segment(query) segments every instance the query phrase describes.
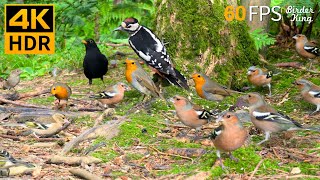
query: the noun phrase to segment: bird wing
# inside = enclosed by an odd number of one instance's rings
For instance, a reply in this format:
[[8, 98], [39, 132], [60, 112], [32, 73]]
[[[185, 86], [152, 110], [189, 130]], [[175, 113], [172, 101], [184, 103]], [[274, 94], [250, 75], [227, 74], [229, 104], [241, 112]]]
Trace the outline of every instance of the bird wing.
[[286, 115], [278, 112], [276, 113], [269, 112], [265, 112], [253, 111], [252, 115], [258, 120], [264, 121], [268, 121], [277, 123], [282, 124], [294, 124], [296, 126], [301, 128], [303, 126]]
[[320, 56], [320, 49], [317, 47], [316, 46], [314, 43], [307, 42], [306, 44], [305, 42], [304, 49], [304, 50], [317, 56]]
[[197, 105], [193, 104], [193, 108], [196, 112], [198, 116], [199, 119], [211, 120], [211, 119], [213, 115], [212, 113], [208, 111]]
[[310, 90], [308, 93], [312, 96], [316, 98], [320, 98], [320, 91], [318, 90]]
[[215, 128], [211, 134], [210, 138], [211, 137], [213, 139], [214, 139], [222, 133], [223, 129], [223, 125], [218, 126], [220, 127]]
[[213, 82], [208, 82], [208, 84], [203, 87], [203, 90], [206, 92], [214, 94], [218, 94], [220, 95], [227, 96], [231, 94], [227, 91], [227, 88], [222, 86], [217, 83]]
[[152, 93], [157, 95], [158, 97], [159, 95], [160, 94], [158, 89], [155, 85], [151, 78], [143, 71], [141, 70], [137, 70], [135, 74], [137, 80], [141, 86], [145, 87]]

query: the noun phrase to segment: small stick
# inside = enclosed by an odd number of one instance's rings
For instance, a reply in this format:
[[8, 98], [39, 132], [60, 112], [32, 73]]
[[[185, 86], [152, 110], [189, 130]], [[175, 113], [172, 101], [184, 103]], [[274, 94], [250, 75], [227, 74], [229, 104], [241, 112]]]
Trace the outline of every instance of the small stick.
[[73, 169], [68, 170], [71, 171], [69, 172], [76, 176], [80, 177], [84, 179], [91, 180], [102, 180], [102, 178], [85, 170], [77, 168], [73, 168]]
[[0, 98], [0, 102], [7, 103], [5, 104], [10, 104], [23, 107], [35, 108], [46, 109], [50, 109], [47, 107], [43, 106], [39, 106], [30, 104], [26, 104], [18, 102], [13, 101], [6, 99], [5, 99], [1, 97]]
[[179, 128], [189, 128], [187, 126], [181, 125], [171, 124], [159, 122], [156, 123], [160, 124], [172, 127]]
[[116, 44], [114, 43], [105, 43], [106, 46], [117, 47], [125, 46], [129, 46], [129, 44], [125, 43]]
[[262, 159], [261, 159], [255, 168], [251, 175], [250, 174], [249, 180], [251, 180], [261, 165], [264, 160]]
[[150, 148], [154, 150], [158, 153], [162, 155], [169, 156], [180, 157], [181, 158], [190, 160], [192, 163], [193, 165], [193, 159], [188, 157], [174, 154], [166, 153], [162, 152], [156, 148], [152, 146], [147, 146]]
[[34, 141], [43, 142], [58, 141], [64, 141], [64, 139], [62, 138], [24, 138], [26, 137], [20, 138], [22, 137], [8, 135], [0, 134], [0, 137], [5, 138], [14, 139], [12, 140], [21, 141]]

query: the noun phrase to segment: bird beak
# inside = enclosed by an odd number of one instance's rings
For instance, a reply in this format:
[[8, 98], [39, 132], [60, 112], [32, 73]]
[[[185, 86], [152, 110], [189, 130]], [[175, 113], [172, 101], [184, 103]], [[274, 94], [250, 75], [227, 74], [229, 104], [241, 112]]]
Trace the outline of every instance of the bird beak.
[[88, 44], [87, 41], [83, 40], [81, 42], [86, 45]]
[[126, 91], [130, 91], [132, 89], [128, 86], [126, 86], [125, 89]]
[[113, 30], [114, 31], [123, 31], [124, 30], [122, 26], [120, 24], [120, 26]]
[[65, 119], [64, 122], [64, 124], [69, 123], [71, 122], [67, 119]]
[[173, 98], [169, 98], [171, 99], [168, 99], [168, 101], [174, 103], [174, 99]]
[[220, 116], [216, 119], [216, 123], [222, 122], [223, 121], [223, 117], [221, 116]]
[[297, 35], [296, 35], [291, 38], [295, 39], [298, 39]]
[[248, 70], [247, 75], [250, 75], [251, 73], [251, 71], [249, 71]]

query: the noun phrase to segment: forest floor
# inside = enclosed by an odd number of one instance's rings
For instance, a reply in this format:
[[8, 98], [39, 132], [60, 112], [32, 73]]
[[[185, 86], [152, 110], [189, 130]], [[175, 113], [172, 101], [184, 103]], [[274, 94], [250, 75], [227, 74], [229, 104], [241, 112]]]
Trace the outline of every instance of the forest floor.
[[[103, 161], [98, 164], [83, 164], [76, 166], [72, 166], [64, 164], [52, 164], [47, 162], [51, 157], [60, 153], [64, 143], [59, 142], [39, 142], [34, 138], [27, 138], [22, 141], [0, 137], [0, 147], [7, 150], [15, 157], [41, 166], [41, 172], [34, 177], [30, 175], [25, 175], [15, 178], [31, 179], [78, 179], [68, 171], [74, 167], [79, 167], [103, 178], [119, 179], [185, 179], [189, 177], [193, 179], [215, 178], [228, 179], [283, 179], [287, 178], [320, 179], [320, 138], [319, 133], [308, 131], [300, 131], [272, 134], [271, 140], [261, 145], [255, 145], [264, 138], [263, 133], [255, 129], [251, 123], [244, 123], [250, 131], [251, 137], [245, 146], [235, 151], [233, 155], [240, 159], [238, 163], [232, 161], [223, 154], [224, 163], [228, 168], [224, 171], [216, 162], [217, 158], [212, 141], [208, 138], [195, 138], [195, 131], [187, 128], [179, 122], [175, 115], [173, 106], [169, 107], [162, 100], [156, 100], [142, 108], [136, 105], [142, 101], [142, 96], [136, 89], [125, 93], [125, 100], [115, 107], [115, 112], [103, 119], [103, 123], [122, 117], [126, 121], [119, 127], [120, 133], [111, 139], [107, 139], [103, 137], [81, 143], [69, 152], [67, 156], [83, 156], [84, 151], [96, 144], [104, 142], [103, 146], [88, 154]], [[308, 116], [316, 107], [301, 100], [298, 90], [292, 83], [297, 78], [304, 78], [312, 81], [316, 84], [320, 85], [319, 75], [293, 68], [277, 68], [278, 75], [274, 76], [272, 85], [273, 97], [267, 97], [267, 101], [280, 111], [285, 113], [305, 126], [320, 126], [320, 114]], [[29, 80], [24, 80], [15, 88], [19, 93], [34, 91], [38, 88], [48, 88], [56, 81], [65, 82], [74, 90], [69, 103], [73, 107], [69, 109], [90, 108], [97, 108], [97, 101], [89, 99], [89, 95], [104, 90], [105, 86], [120, 81], [126, 82], [123, 75], [124, 65], [120, 61], [117, 68], [109, 70], [105, 78], [105, 85], [99, 79], [93, 80], [93, 85], [89, 86], [87, 80], [80, 70], [71, 72], [63, 71], [56, 79], [49, 75]], [[189, 92], [183, 91], [175, 87], [165, 87], [166, 99], [177, 94], [190, 97], [194, 103], [202, 106], [207, 109], [216, 109], [225, 110], [235, 103], [239, 96], [235, 95], [227, 98], [222, 103], [210, 102], [202, 99], [197, 96], [194, 89]], [[79, 111], [79, 117], [73, 118], [73, 122], [61, 135], [66, 142], [80, 134], [85, 130], [93, 126], [102, 111], [85, 113]], [[48, 94], [21, 100], [29, 104], [46, 106], [52, 109], [54, 97]], [[272, 57], [271, 63], [300, 60], [289, 53], [282, 53], [281, 57]], [[217, 125], [212, 122], [203, 127], [200, 133], [203, 137], [207, 136]], [[0, 132], [4, 132], [6, 128], [3, 124], [14, 120], [9, 118], [1, 121]], [[257, 91], [263, 94], [268, 93], [266, 88], [253, 88], [248, 91]], [[240, 74], [245, 79], [246, 70]], [[0, 91], [1, 94], [10, 93], [7, 91]], [[2, 105], [8, 107], [13, 105]]]

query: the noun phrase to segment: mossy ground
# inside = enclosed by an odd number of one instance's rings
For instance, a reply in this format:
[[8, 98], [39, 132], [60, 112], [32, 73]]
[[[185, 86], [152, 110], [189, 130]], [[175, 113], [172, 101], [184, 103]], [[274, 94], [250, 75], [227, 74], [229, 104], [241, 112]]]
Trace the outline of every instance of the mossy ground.
[[[129, 114], [127, 112], [133, 108], [136, 104], [142, 102], [142, 97], [140, 93], [133, 89], [132, 91], [126, 92], [124, 101], [115, 107], [116, 115], [122, 116], [126, 115], [130, 121], [124, 123], [120, 128], [120, 134], [110, 140], [99, 138], [88, 144], [95, 144], [101, 142], [107, 142], [106, 146], [95, 151], [92, 155], [103, 160], [104, 163], [110, 163], [114, 162], [125, 153], [126, 158], [126, 162], [133, 162], [142, 167], [147, 167], [149, 161], [138, 161], [146, 156], [145, 152], [151, 154], [147, 158], [156, 161], [160, 159], [170, 166], [164, 170], [149, 170], [144, 175], [152, 178], [177, 174], [182, 174], [188, 176], [193, 175], [200, 171], [209, 171], [211, 178], [224, 177], [230, 178], [235, 177], [248, 177], [257, 165], [260, 160], [264, 159], [263, 163], [255, 175], [258, 177], [289, 173], [293, 167], [299, 167], [302, 174], [311, 175], [319, 175], [319, 163], [313, 163], [303, 162], [289, 158], [279, 159], [273, 154], [272, 149], [276, 147], [291, 148], [296, 148], [302, 151], [319, 154], [320, 143], [319, 140], [319, 134], [311, 132], [295, 132], [288, 138], [282, 139], [283, 133], [278, 134], [274, 134], [272, 140], [260, 146], [254, 145], [264, 138], [262, 134], [254, 134], [250, 144], [235, 151], [234, 156], [240, 159], [239, 163], [232, 162], [226, 155], [223, 155], [224, 163], [228, 168], [226, 172], [218, 166], [214, 165], [217, 158], [215, 154], [215, 148], [209, 145], [204, 145], [197, 141], [182, 140], [176, 137], [168, 138], [158, 137], [162, 130], [168, 127], [164, 124], [168, 116], [174, 118], [173, 107], [168, 107], [167, 104], [159, 100], [153, 102], [150, 107], [133, 112]], [[299, 99], [299, 91], [291, 84], [295, 79], [303, 77], [312, 81], [316, 84], [320, 84], [320, 80], [318, 74], [311, 74], [307, 72], [290, 68], [288, 69], [274, 69], [281, 73], [275, 76], [272, 85], [273, 97], [267, 99], [274, 107], [294, 118], [301, 123], [308, 125], [320, 125], [319, 116], [311, 117], [307, 120], [304, 116], [316, 108], [315, 107]], [[87, 80], [80, 70], [76, 69], [73, 72], [65, 71], [55, 79], [65, 82], [70, 85], [74, 92], [71, 98], [89, 101], [93, 101], [88, 99], [88, 94], [94, 92], [98, 92], [104, 89], [104, 84], [99, 80], [94, 80], [92, 86], [87, 85]], [[208, 109], [212, 109], [216, 108], [224, 110], [236, 102], [237, 95], [228, 97], [220, 103], [212, 102], [201, 99], [196, 94], [193, 88], [188, 92], [172, 86], [164, 87], [166, 99], [177, 94], [190, 97], [195, 104], [199, 104]], [[189, 160], [175, 157], [160, 155], [154, 149], [150, 149], [150, 145], [162, 152], [172, 148], [202, 148], [210, 152], [198, 158], [193, 158], [193, 163]], [[272, 63], [301, 60], [297, 57], [292, 57], [293, 51], [288, 50], [270, 49], [267, 59]], [[31, 81], [22, 80], [21, 87], [16, 87], [19, 92], [31, 91], [33, 84], [39, 84], [39, 86], [50, 87], [48, 86], [56, 80], [49, 76], [37, 78]], [[123, 60], [119, 60], [118, 67], [114, 69], [110, 69], [108, 73], [105, 77], [105, 85], [109, 85], [119, 81], [126, 82], [123, 75], [124, 69]], [[28, 103], [50, 106], [53, 105], [54, 98], [51, 96], [42, 96], [33, 98], [27, 100]], [[94, 119], [86, 116], [78, 118], [75, 122], [75, 127], [92, 127]], [[112, 176], [116, 177], [124, 175], [139, 179], [139, 174], [127, 172], [120, 170], [116, 170], [112, 172]], [[248, 85], [245, 74], [246, 70], [242, 69], [235, 79], [240, 79], [243, 86]], [[257, 91], [263, 94], [267, 94], [267, 89], [263, 88], [254, 88], [248, 91]], [[141, 152], [132, 150], [138, 146], [146, 147], [146, 150]], [[176, 128], [170, 127], [171, 132], [176, 131], [186, 131], [186, 129]], [[289, 97], [283, 103], [276, 105], [284, 99], [283, 98], [288, 91]], [[75, 154], [82, 151], [83, 146], [71, 151]], [[109, 52], [109, 56], [115, 49], [107, 50], [103, 49], [102, 52]], [[121, 148], [124, 152], [117, 151], [115, 145]], [[80, 102], [75, 100], [71, 100], [72, 103], [76, 104]], [[224, 83], [224, 80], [216, 79], [219, 83]], [[202, 133], [207, 134], [210, 130], [203, 130]], [[74, 61], [69, 59], [67, 54], [65, 57], [67, 61]], [[131, 51], [126, 48], [122, 48], [123, 51]], [[143, 133], [141, 129], [146, 129], [147, 133]], [[219, 67], [214, 71], [219, 74]], [[173, 136], [172, 132], [167, 135]], [[271, 67], [269, 64], [264, 67]], [[246, 126], [251, 127], [252, 123]], [[252, 64], [247, 64], [248, 68]]]

